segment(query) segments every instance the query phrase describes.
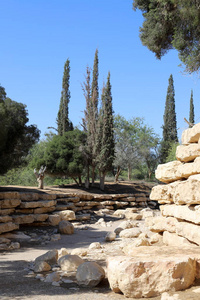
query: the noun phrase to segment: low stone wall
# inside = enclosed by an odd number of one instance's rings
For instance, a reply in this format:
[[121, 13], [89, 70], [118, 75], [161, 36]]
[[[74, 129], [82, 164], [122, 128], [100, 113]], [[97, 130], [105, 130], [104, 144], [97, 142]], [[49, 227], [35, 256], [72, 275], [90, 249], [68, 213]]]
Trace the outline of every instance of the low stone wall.
[[[153, 206], [156, 204], [149, 201], [149, 193], [127, 194], [116, 194], [108, 195], [84, 193], [64, 193], [32, 192], [25, 193], [21, 192], [0, 192], [0, 234], [19, 229], [20, 224], [35, 224], [40, 225], [45, 224], [54, 226], [57, 225], [62, 218], [62, 212], [65, 211], [65, 216], [68, 211], [68, 219], [79, 221], [90, 218], [90, 213], [96, 210], [105, 209], [114, 210], [119, 208], [134, 207], [147, 207], [147, 202], [149, 202], [149, 206]], [[70, 214], [70, 212], [74, 212], [74, 214]]]

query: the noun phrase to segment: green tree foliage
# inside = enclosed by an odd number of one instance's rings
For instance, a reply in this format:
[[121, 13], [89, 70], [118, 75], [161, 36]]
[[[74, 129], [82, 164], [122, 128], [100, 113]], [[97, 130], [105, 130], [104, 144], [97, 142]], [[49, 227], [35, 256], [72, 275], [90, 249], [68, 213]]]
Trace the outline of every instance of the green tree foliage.
[[25, 158], [33, 144], [37, 142], [39, 139], [40, 132], [35, 125], [31, 125], [27, 126], [28, 118], [28, 113], [26, 109], [26, 105], [14, 101], [6, 97], [5, 89], [0, 86], [0, 120], [1, 118], [0, 127], [0, 174], [4, 174], [8, 170], [12, 168], [17, 167], [25, 162]]
[[194, 108], [193, 95], [193, 91], [191, 91], [190, 104], [189, 120], [190, 125], [188, 126], [191, 127], [193, 126], [195, 122], [194, 119], [195, 117], [194, 112]]
[[142, 11], [144, 19], [143, 25], [140, 29], [140, 36], [142, 43], [155, 53], [156, 57], [159, 59], [171, 49], [175, 49], [178, 50], [180, 60], [182, 61], [186, 68], [186, 72], [192, 73], [198, 71], [200, 67], [200, 60], [199, 56], [200, 48], [200, 5], [199, 1], [193, 0], [133, 0], [133, 10], [138, 9]]
[[161, 148], [161, 161], [163, 164], [166, 160], [171, 143], [175, 143], [178, 142], [177, 131], [176, 115], [175, 108], [175, 93], [174, 86], [173, 77], [174, 76], [170, 75], [166, 98], [164, 115], [163, 118], [164, 122], [163, 129], [163, 138]]
[[103, 88], [102, 97], [102, 108], [99, 114], [99, 129], [97, 132], [97, 153], [98, 167], [100, 174], [100, 188], [104, 191], [104, 182], [106, 173], [112, 169], [113, 164], [115, 156], [115, 151], [114, 132], [113, 115], [112, 98], [110, 78], [110, 71], [108, 74], [106, 86]]
[[60, 103], [59, 109], [57, 117], [58, 134], [61, 135], [68, 131], [73, 130], [73, 126], [71, 121], [69, 119], [69, 108], [68, 108], [71, 95], [70, 94], [69, 86], [70, 82], [70, 62], [68, 58], [64, 66], [64, 71], [62, 85], [62, 89]]
[[152, 128], [144, 124], [143, 118], [133, 118], [128, 121], [123, 116], [117, 115], [114, 120], [114, 131], [116, 147], [115, 148], [116, 152], [116, 156], [114, 164], [117, 170], [116, 177], [116, 182], [118, 179], [118, 177], [122, 169], [128, 169], [128, 179], [131, 179], [131, 173], [133, 168], [138, 170], [145, 169], [141, 166], [144, 166], [148, 172], [148, 176], [150, 177], [154, 171], [158, 163], [158, 157], [159, 159], [158, 151], [159, 141], [160, 143], [158, 136], [154, 132]]
[[83, 159], [81, 151], [81, 145], [85, 143], [85, 134], [77, 129], [73, 129], [75, 130], [66, 132], [62, 136], [56, 135], [52, 136], [52, 139], [48, 141], [44, 141], [39, 148], [37, 147], [34, 149], [32, 154], [33, 158], [30, 164], [33, 168], [39, 169], [42, 165], [46, 165], [46, 173], [53, 176], [68, 176], [74, 179], [78, 184], [77, 177], [81, 184], [81, 176], [83, 172], [84, 168]]
[[166, 159], [166, 162], [168, 162], [176, 160], [176, 149], [179, 144], [179, 143], [174, 142], [172, 143], [171, 144], [169, 148], [168, 155]]

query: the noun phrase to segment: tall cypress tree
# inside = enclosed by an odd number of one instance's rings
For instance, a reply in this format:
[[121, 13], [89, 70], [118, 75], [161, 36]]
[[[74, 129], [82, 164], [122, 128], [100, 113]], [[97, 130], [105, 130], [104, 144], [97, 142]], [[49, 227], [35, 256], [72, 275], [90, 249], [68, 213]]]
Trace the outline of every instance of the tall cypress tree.
[[98, 135], [99, 146], [96, 148], [99, 149], [98, 160], [98, 165], [100, 173], [100, 187], [103, 191], [104, 187], [104, 182], [106, 173], [112, 169], [113, 161], [114, 163], [115, 153], [114, 133], [113, 114], [112, 97], [110, 79], [110, 71], [108, 74], [106, 86], [103, 88], [102, 97], [102, 103], [101, 116], [99, 119], [99, 137]]
[[173, 78], [172, 73], [169, 78], [169, 82], [167, 92], [166, 100], [165, 105], [165, 109], [163, 118], [164, 122], [163, 129], [163, 138], [161, 148], [161, 162], [163, 163], [165, 162], [168, 155], [168, 153], [172, 143], [174, 143], [178, 142], [177, 131], [176, 113], [175, 110], [175, 94]]
[[97, 149], [96, 145], [97, 141], [97, 134], [98, 114], [99, 93], [98, 81], [99, 75], [99, 70], [98, 49], [96, 49], [95, 54], [93, 68], [92, 77], [91, 92], [90, 113], [89, 121], [90, 125], [90, 132], [88, 132], [88, 138], [91, 151], [91, 157], [92, 177], [92, 185], [94, 185], [95, 176], [95, 172], [97, 156]]
[[193, 95], [193, 90], [191, 90], [190, 105], [189, 121], [190, 123], [189, 127], [191, 128], [194, 124], [194, 117], [195, 119], [194, 110]]
[[66, 132], [73, 129], [73, 125], [72, 124], [69, 120], [69, 111], [68, 107], [71, 95], [70, 94], [69, 86], [70, 82], [70, 62], [68, 58], [64, 66], [64, 71], [63, 76], [62, 87], [60, 103], [59, 109], [57, 117], [58, 135], [62, 135], [61, 136]]

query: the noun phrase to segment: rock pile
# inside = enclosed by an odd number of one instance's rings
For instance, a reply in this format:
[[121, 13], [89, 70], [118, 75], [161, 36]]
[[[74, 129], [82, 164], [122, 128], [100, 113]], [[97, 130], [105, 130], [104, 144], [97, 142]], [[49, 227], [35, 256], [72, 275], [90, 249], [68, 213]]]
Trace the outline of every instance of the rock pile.
[[162, 215], [161, 217], [152, 219], [148, 221], [151, 230], [155, 232], [159, 232], [163, 234], [163, 242], [167, 245], [181, 246], [184, 245], [200, 245], [200, 139], [200, 123], [191, 128], [185, 130], [182, 135], [182, 145], [178, 146], [176, 153], [177, 160], [161, 165], [159, 165], [156, 171], [156, 178], [165, 184], [158, 185], [153, 188], [150, 197], [152, 200], [156, 200], [161, 204], [160, 208]]
[[[186, 289], [194, 284], [195, 280], [200, 278], [199, 266], [200, 258], [199, 250], [200, 242], [200, 123], [182, 133], [182, 145], [178, 146], [176, 153], [177, 160], [158, 166], [156, 173], [156, 178], [164, 183], [153, 187], [150, 195], [150, 199], [159, 203], [160, 205], [161, 216], [153, 216], [147, 214], [145, 220], [145, 225], [153, 232], [157, 235], [157, 242], [155, 236], [155, 247], [153, 244], [153, 236], [148, 246], [144, 246], [140, 243], [141, 248], [137, 248], [138, 240], [130, 243], [122, 249], [127, 256], [116, 256], [108, 257], [107, 262], [107, 269], [108, 279], [111, 287], [114, 292], [121, 292], [127, 297], [133, 297], [137, 298], [146, 297], [153, 297], [163, 293], [163, 300], [167, 291], [177, 291]], [[136, 232], [139, 228], [134, 228], [130, 230]], [[124, 229], [120, 235], [124, 237]], [[159, 240], [159, 248], [157, 243]]]

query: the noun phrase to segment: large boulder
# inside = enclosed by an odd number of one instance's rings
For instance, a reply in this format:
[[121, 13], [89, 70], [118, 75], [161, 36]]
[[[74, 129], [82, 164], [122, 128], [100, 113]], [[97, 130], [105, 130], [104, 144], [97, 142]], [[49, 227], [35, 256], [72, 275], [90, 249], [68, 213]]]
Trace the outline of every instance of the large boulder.
[[[150, 247], [132, 248], [132, 253], [129, 252], [130, 257], [123, 256], [109, 257], [107, 260], [107, 274], [111, 289], [117, 293], [122, 293], [127, 297], [131, 298], [154, 297], [164, 292], [171, 290], [184, 290], [193, 284], [196, 276], [196, 261], [192, 254], [191, 257], [189, 255], [185, 255], [182, 249], [167, 247], [156, 247], [152, 246]], [[187, 249], [192, 253], [190, 248]], [[185, 252], [188, 253], [186, 248]]]

